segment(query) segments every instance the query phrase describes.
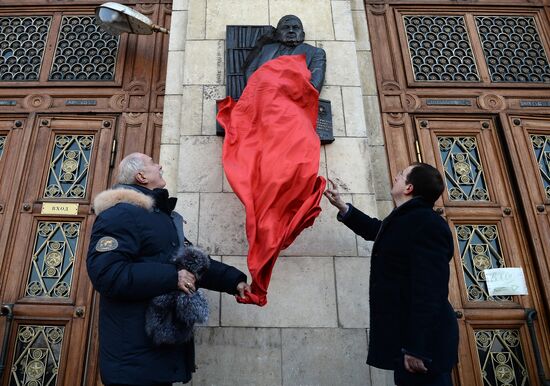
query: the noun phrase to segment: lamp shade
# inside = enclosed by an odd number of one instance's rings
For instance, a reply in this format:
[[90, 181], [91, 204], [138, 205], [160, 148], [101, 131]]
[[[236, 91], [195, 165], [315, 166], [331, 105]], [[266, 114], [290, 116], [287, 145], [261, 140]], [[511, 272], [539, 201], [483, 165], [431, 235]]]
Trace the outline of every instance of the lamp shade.
[[142, 34], [146, 35], [151, 34], [156, 30], [155, 26], [149, 18], [129, 7], [113, 2], [109, 2], [103, 4], [96, 8], [96, 21], [98, 25], [113, 35], [118, 35], [125, 32], [129, 33]]

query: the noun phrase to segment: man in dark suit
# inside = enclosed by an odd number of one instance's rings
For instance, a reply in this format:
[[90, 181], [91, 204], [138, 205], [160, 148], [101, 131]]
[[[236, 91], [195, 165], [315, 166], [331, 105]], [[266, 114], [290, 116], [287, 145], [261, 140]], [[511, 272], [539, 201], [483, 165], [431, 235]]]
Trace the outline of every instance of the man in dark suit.
[[245, 74], [247, 79], [263, 64], [268, 61], [283, 55], [298, 55], [305, 54], [306, 58], [306, 63], [311, 73], [311, 84], [320, 92], [324, 81], [326, 66], [326, 55], [324, 50], [310, 45], [304, 42], [305, 34], [301, 20], [297, 16], [291, 15], [286, 15], [281, 18], [277, 25], [274, 38], [267, 38], [268, 44], [260, 43], [247, 59], [245, 63]]
[[397, 207], [382, 221], [369, 216], [343, 201], [334, 183], [324, 194], [339, 211], [337, 218], [357, 234], [368, 240], [374, 241], [371, 259], [370, 290], [370, 308], [371, 314], [368, 357], [367, 363], [375, 367], [394, 371], [395, 383], [402, 386], [452, 386], [451, 371], [457, 361], [458, 341], [458, 326], [454, 311], [448, 301], [449, 263], [453, 256], [453, 239], [448, 224], [431, 209], [445, 188], [439, 171], [427, 164], [417, 163], [406, 168], [396, 176], [391, 192]]

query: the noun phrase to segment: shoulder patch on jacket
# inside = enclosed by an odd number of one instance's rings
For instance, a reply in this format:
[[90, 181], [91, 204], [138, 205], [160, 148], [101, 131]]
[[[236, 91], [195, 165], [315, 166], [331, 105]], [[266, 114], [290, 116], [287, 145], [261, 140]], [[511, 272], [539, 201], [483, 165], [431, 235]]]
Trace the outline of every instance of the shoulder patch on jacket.
[[96, 251], [101, 252], [105, 252], [115, 250], [118, 246], [118, 241], [112, 237], [106, 236], [98, 240], [95, 247]]

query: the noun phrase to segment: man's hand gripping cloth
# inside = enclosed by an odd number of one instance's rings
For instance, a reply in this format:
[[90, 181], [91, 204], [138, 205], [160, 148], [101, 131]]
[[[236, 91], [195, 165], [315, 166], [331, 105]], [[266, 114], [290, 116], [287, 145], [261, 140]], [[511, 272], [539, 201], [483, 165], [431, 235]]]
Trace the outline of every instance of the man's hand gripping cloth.
[[287, 248], [301, 232], [312, 224], [321, 211], [319, 203], [327, 181], [318, 175], [320, 154], [320, 140], [315, 131], [318, 108], [318, 92], [310, 83], [311, 74], [306, 65], [304, 55], [280, 56], [264, 64], [251, 76], [245, 89], [237, 104], [230, 96], [219, 102], [217, 119], [225, 130], [226, 135], [223, 146], [223, 165], [228, 181], [245, 207], [246, 213], [246, 230], [249, 247], [248, 254], [248, 265], [252, 278], [252, 292], [244, 299], [237, 297], [238, 302], [256, 304], [262, 306], [267, 303], [267, 291], [273, 267], [281, 250]]

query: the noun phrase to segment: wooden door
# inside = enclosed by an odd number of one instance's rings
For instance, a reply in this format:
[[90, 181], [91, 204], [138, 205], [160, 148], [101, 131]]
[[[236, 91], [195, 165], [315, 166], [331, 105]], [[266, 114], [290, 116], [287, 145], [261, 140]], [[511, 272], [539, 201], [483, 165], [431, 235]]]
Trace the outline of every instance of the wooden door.
[[[529, 225], [529, 237], [538, 258], [535, 263], [541, 279], [542, 283], [550, 283], [550, 219], [548, 213], [550, 202], [550, 118], [511, 114], [502, 117], [504, 131], [511, 148], [512, 164], [518, 179], [521, 200], [525, 209], [526, 220]], [[550, 310], [550, 286], [541, 286], [545, 291], [543, 299], [546, 303], [546, 307]]]
[[[498, 121], [490, 117], [449, 117], [417, 116], [414, 120], [419, 142], [420, 154], [424, 161], [437, 166], [445, 178], [446, 189], [442, 197], [436, 204], [438, 211], [446, 217], [454, 236], [455, 250], [451, 281], [451, 301], [457, 313], [460, 331], [459, 362], [456, 373], [460, 385], [538, 385], [535, 344], [542, 346], [542, 360], [548, 362], [548, 329], [541, 327], [548, 325], [544, 315], [540, 289], [534, 269], [535, 259], [529, 244], [526, 225], [522, 217], [521, 205], [514, 190], [513, 177], [503, 150], [503, 137], [497, 132]], [[483, 269], [520, 266], [525, 274], [529, 296], [489, 296]], [[539, 318], [534, 329], [536, 339], [531, 339], [525, 313], [533, 309], [539, 311]], [[534, 170], [535, 164], [523, 165]]]
[[[20, 153], [19, 160], [25, 167], [5, 169], [7, 158], [2, 157], [2, 195], [6, 185], [20, 186], [20, 191], [15, 202], [11, 227], [5, 222], [2, 234], [7, 236], [2, 272], [2, 292], [3, 312], [9, 317], [1, 319], [0, 332], [5, 342], [3, 385], [82, 385], [90, 321], [93, 316], [91, 312], [92, 288], [87, 278], [85, 262], [89, 233], [94, 217], [90, 200], [107, 185], [115, 120], [114, 116], [92, 116], [34, 115], [23, 129], [28, 135], [28, 142], [12, 141], [10, 136], [5, 144], [4, 155]], [[5, 173], [11, 173], [9, 179], [4, 179]], [[21, 149], [11, 148], [19, 144]]]
[[[19, 153], [22, 145], [24, 130], [26, 126], [27, 120], [25, 115], [6, 115], [0, 117], [0, 182], [0, 220], [0, 245], [4, 245], [7, 234], [3, 232], [4, 224], [9, 223], [11, 217], [10, 215], [13, 210], [13, 206], [10, 199], [14, 193], [14, 183], [6, 183], [9, 181], [14, 181], [18, 164]], [[0, 254], [0, 264], [2, 263], [2, 259], [5, 254]]]

